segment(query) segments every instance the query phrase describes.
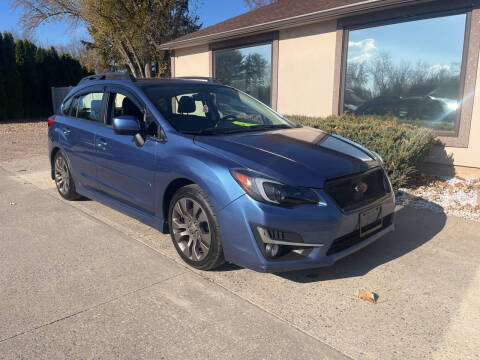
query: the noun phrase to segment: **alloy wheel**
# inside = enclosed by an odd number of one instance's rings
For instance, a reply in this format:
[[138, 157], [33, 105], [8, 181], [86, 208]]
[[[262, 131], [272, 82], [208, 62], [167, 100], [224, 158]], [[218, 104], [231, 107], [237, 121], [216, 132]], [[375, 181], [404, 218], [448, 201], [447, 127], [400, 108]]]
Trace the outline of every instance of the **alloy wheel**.
[[210, 224], [206, 212], [198, 202], [188, 197], [183, 197], [178, 199], [173, 208], [172, 219], [172, 233], [175, 240], [183, 254], [190, 260], [198, 262], [204, 260], [207, 256], [211, 246], [212, 236]]
[[57, 156], [55, 160], [55, 181], [58, 189], [63, 195], [67, 195], [69, 191], [70, 181], [70, 177], [69, 173], [68, 166], [63, 156]]

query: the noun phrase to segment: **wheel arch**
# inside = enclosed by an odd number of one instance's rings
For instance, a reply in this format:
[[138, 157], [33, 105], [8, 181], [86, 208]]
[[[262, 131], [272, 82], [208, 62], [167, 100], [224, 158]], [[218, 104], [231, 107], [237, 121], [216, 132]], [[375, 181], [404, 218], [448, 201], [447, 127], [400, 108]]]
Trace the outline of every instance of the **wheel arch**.
[[55, 156], [60, 150], [61, 149], [57, 146], [55, 146], [52, 150], [50, 154], [50, 158], [51, 172], [51, 179], [53, 180], [55, 179], [54, 170], [54, 160]]
[[187, 178], [177, 178], [169, 183], [164, 193], [162, 201], [162, 209], [164, 220], [163, 233], [169, 233], [168, 218], [168, 212], [170, 204], [174, 194], [181, 188], [188, 185], [195, 184], [195, 182]]

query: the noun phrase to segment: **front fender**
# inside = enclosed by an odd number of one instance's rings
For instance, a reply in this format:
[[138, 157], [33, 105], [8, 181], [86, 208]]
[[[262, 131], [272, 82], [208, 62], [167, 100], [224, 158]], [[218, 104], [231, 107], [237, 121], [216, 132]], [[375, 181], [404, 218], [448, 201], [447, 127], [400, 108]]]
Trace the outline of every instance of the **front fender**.
[[[187, 179], [200, 186], [208, 197], [216, 213], [220, 211], [233, 201], [241, 196], [245, 193], [241, 187], [236, 182], [231, 175], [229, 169], [239, 166], [230, 160], [209, 152], [202, 148], [197, 146], [193, 147], [191, 146], [180, 149], [172, 149], [175, 155], [159, 159], [159, 168], [157, 180], [161, 191], [159, 204], [163, 203], [165, 192], [169, 184], [178, 179]], [[165, 218], [167, 214], [163, 214], [163, 210], [160, 205], [157, 210], [157, 214], [162, 214], [161, 217]]]

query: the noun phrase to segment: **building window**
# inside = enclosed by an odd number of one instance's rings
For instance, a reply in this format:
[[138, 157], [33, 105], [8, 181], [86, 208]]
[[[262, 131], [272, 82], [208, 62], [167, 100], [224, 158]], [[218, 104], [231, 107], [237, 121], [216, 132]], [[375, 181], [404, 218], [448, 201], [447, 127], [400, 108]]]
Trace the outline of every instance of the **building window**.
[[443, 132], [452, 132], [457, 128], [461, 103], [462, 86], [461, 82], [462, 66], [466, 21], [466, 14], [461, 14], [359, 29], [349, 31], [343, 107], [344, 112], [363, 114], [392, 115], [409, 122]]
[[214, 61], [215, 77], [225, 85], [229, 85], [245, 92], [270, 106], [271, 102], [272, 46], [271, 44], [261, 45], [234, 49], [218, 50], [214, 51]]

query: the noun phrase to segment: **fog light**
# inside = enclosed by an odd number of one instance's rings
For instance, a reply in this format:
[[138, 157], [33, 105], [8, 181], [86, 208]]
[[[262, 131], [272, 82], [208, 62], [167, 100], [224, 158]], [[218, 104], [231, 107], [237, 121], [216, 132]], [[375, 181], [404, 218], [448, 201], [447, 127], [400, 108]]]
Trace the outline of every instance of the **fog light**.
[[277, 257], [280, 253], [280, 245], [272, 244], [266, 244], [265, 249], [266, 254], [270, 257], [273, 258]]

